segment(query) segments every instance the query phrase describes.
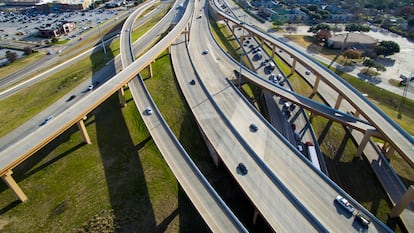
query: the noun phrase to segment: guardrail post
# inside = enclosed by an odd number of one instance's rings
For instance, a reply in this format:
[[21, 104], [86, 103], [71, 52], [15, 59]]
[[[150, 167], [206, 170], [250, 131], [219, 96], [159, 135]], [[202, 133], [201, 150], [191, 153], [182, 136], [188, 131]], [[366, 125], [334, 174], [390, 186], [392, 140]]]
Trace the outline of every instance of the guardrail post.
[[91, 144], [91, 141], [85, 126], [84, 121], [82, 118], [81, 120], [77, 122], [78, 127], [80, 131], [85, 143], [90, 144]]
[[26, 200], [28, 199], [27, 197], [22, 190], [15, 181], [12, 176], [13, 173], [12, 170], [8, 170], [5, 174], [2, 175], [2, 178], [9, 188], [11, 188], [17, 198], [22, 202], [28, 201]]
[[414, 186], [412, 185], [410, 185], [408, 189], [403, 195], [398, 202], [392, 209], [390, 213], [390, 217], [398, 217], [401, 213], [414, 199]]
[[320, 79], [321, 79], [319, 75], [316, 75], [315, 83], [314, 84], [311, 95], [315, 95], [317, 92], [320, 81]]

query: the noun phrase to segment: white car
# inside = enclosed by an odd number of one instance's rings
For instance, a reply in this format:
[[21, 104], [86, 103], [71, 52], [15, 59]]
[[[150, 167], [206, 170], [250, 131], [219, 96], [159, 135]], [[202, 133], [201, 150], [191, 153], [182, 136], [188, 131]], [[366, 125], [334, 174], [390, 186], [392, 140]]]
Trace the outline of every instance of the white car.
[[336, 196], [335, 200], [343, 207], [349, 212], [352, 213], [354, 212], [354, 207], [349, 203], [350, 202], [341, 196], [339, 195], [337, 196]]
[[93, 90], [94, 86], [91, 84], [90, 84], [87, 89], [89, 91]]
[[203, 51], [202, 54], [205, 55], [209, 53], [209, 51], [207, 49]]
[[146, 115], [151, 115], [153, 112], [154, 111], [150, 108], [152, 107], [147, 107], [145, 110]]

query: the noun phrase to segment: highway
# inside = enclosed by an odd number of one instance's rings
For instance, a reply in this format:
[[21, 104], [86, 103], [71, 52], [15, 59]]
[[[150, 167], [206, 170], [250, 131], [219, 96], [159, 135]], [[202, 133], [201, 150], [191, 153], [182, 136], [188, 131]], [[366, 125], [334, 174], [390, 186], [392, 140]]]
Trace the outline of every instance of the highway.
[[[208, 94], [203, 93], [210, 99], [214, 99], [214, 103], [199, 102], [200, 109], [203, 103], [213, 105], [220, 118], [210, 118], [210, 112], [201, 117], [212, 127], [202, 127], [204, 131], [216, 134], [210, 139], [216, 150], [221, 152], [223, 161], [246, 192], [253, 192], [248, 195], [266, 219], [276, 231], [286, 232], [331, 231], [344, 231], [351, 232], [356, 230], [352, 218], [348, 218], [344, 215], [344, 211], [332, 201], [337, 193], [344, 193], [335, 185], [330, 183], [325, 176], [315, 171], [309, 163], [299, 158], [297, 150], [284, 141], [260, 115], [254, 111], [226, 79], [238, 65], [227, 57], [224, 52], [220, 50], [210, 36], [205, 17], [198, 21], [201, 25], [192, 28], [189, 53], [194, 67]], [[96, 90], [88, 94], [88, 98], [83, 98], [69, 107], [52, 121], [25, 137], [20, 141], [0, 152], [1, 173], [11, 169], [62, 132], [85, 116], [110, 96], [135, 77], [140, 71], [151, 63], [156, 57], [160, 53], [179, 37], [191, 15], [187, 7], [184, 17], [169, 34], [135, 62], [103, 84]], [[240, 177], [235, 168], [242, 157], [249, 170], [248, 176]], [[388, 231], [375, 217], [367, 232]], [[249, 130], [249, 125], [253, 122], [258, 125], [259, 130], [254, 133]], [[357, 208], [363, 208], [349, 197], [345, 195]], [[207, 48], [211, 51], [204, 57], [201, 52]], [[157, 118], [155, 124], [148, 128], [160, 127]], [[139, 109], [150, 104], [142, 102]], [[234, 151], [239, 153], [223, 154], [228, 151]], [[222, 122], [221, 126], [216, 124]]]
[[[234, 129], [246, 144], [253, 150], [249, 152], [251, 157], [256, 157], [256, 161], [261, 161], [265, 163], [258, 167], [258, 162], [245, 165], [256, 173], [267, 168], [271, 170], [281, 186], [293, 195], [297, 203], [301, 203], [308, 212], [316, 219], [320, 228], [329, 231], [344, 231], [351, 232], [356, 230], [352, 218], [346, 218], [340, 208], [334, 204], [333, 198], [339, 193], [350, 199], [355, 206], [362, 210], [363, 208], [348, 196], [338, 187], [324, 175], [315, 171], [308, 162], [303, 160], [295, 149], [279, 135], [247, 105], [245, 101], [241, 101], [239, 96], [225, 79], [239, 66], [234, 61], [229, 59], [223, 51], [219, 49], [211, 37], [206, 23], [199, 26], [203, 19], [199, 19], [199, 23], [193, 22], [189, 48], [192, 64], [201, 80], [219, 108], [231, 124], [227, 126]], [[214, 144], [214, 137], [209, 139], [225, 164], [231, 171], [235, 165], [231, 160], [232, 155], [227, 151], [220, 153], [220, 147], [224, 147], [227, 140], [231, 139], [231, 135], [217, 133], [220, 140]], [[390, 230], [378, 220], [367, 230], [374, 232], [388, 231]], [[249, 195], [252, 201], [272, 227], [277, 230], [277, 226], [272, 225], [272, 218], [267, 216], [256, 203], [258, 200]], [[249, 129], [250, 123], [255, 123], [259, 129], [254, 135]], [[210, 120], [210, 126], [217, 132], [216, 125], [212, 125], [211, 121], [218, 125], [218, 121]], [[248, 157], [241, 157], [243, 152], [238, 152], [239, 161]], [[208, 55], [201, 55], [205, 48], [209, 50]], [[204, 132], [209, 131], [208, 127], [201, 126]], [[272, 190], [263, 192], [261, 199], [265, 198], [264, 194]], [[232, 146], [232, 150], [236, 150], [237, 146]], [[274, 213], [282, 208], [275, 208]], [[247, 194], [245, 185], [241, 184]], [[205, 116], [200, 119], [210, 119]], [[192, 73], [188, 70], [186, 74]], [[204, 105], [199, 107], [205, 109]], [[285, 212], [289, 209], [283, 208]]]
[[[150, 134], [167, 163], [182, 187], [200, 214], [213, 232], [248, 232], [241, 223], [211, 186], [184, 149], [167, 124], [158, 110], [143, 82], [142, 78], [139, 75], [128, 83], [135, 103], [140, 112]], [[123, 26], [121, 34], [121, 56], [122, 64], [124, 68], [132, 64], [135, 59], [131, 41], [131, 32], [134, 21], [139, 17], [140, 11], [136, 11], [129, 16]], [[172, 9], [165, 18], [182, 12], [175, 12]], [[150, 114], [145, 110], [150, 106], [153, 112]], [[194, 7], [190, 4], [187, 8], [187, 11]]]

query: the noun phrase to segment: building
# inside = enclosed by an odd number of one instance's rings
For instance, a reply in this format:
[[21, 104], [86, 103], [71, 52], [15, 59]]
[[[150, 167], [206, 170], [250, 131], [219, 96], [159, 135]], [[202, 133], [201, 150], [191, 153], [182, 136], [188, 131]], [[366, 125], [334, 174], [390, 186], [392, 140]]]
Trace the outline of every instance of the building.
[[359, 50], [366, 50], [374, 48], [377, 45], [378, 41], [370, 36], [360, 33], [346, 33], [344, 34], [339, 34], [335, 35], [328, 39], [327, 43], [328, 47], [334, 48], [337, 49], [346, 49], [355, 48]]
[[71, 22], [64, 21], [62, 22], [57, 23], [53, 24], [49, 24], [42, 26], [38, 28], [39, 34], [40, 37], [47, 38], [59, 37], [61, 35], [66, 34], [74, 30], [75, 26], [75, 23]]

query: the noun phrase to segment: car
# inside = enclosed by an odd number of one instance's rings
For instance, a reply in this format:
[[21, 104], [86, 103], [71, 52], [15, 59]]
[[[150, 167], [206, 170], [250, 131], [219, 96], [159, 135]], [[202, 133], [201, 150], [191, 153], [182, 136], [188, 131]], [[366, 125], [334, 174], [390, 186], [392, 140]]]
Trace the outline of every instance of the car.
[[358, 212], [355, 216], [355, 220], [365, 226], [368, 226], [369, 225], [371, 221], [363, 214], [360, 212]]
[[306, 70], [305, 73], [306, 75], [310, 75], [312, 73], [308, 70]]
[[256, 132], [258, 130], [258, 126], [256, 124], [252, 123], [252, 125], [251, 123], [249, 127], [252, 132]]
[[197, 18], [200, 19], [198, 18], [202, 18], [202, 17], [201, 13]]
[[244, 176], [245, 175], [249, 172], [248, 171], [246, 167], [243, 163], [239, 163], [237, 167], [237, 169], [236, 167], [238, 173]]
[[152, 107], [147, 107], [145, 110], [145, 114], [148, 115], [152, 115], [153, 111], [151, 108]]
[[278, 75], [276, 76], [278, 81], [279, 81], [283, 78], [282, 74], [278, 73], [280, 74], [276, 74]]
[[66, 101], [66, 102], [70, 102], [72, 100], [76, 97], [76, 95], [73, 95], [69, 96], [69, 97]]
[[335, 200], [344, 208], [350, 213], [353, 213], [354, 212], [354, 208], [349, 202], [349, 201], [340, 195], [339, 195], [337, 196], [336, 196]]
[[207, 49], [203, 51], [202, 54], [205, 55], [209, 53], [208, 49]]
[[196, 83], [194, 79], [193, 79], [189, 82], [191, 86], [192, 85], [196, 85], [194, 84]]
[[92, 84], [88, 85], [87, 90], [88, 91], [89, 91], [93, 90], [94, 86], [95, 85]]
[[53, 116], [51, 115], [49, 116], [42, 121], [39, 125], [40, 126], [42, 126], [49, 122], [49, 121], [53, 119]]

